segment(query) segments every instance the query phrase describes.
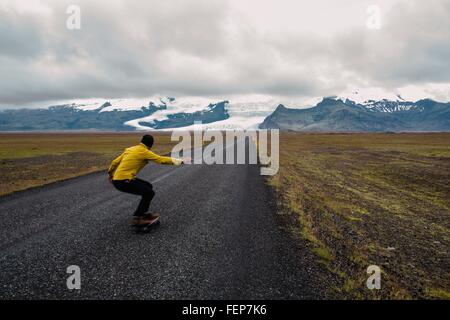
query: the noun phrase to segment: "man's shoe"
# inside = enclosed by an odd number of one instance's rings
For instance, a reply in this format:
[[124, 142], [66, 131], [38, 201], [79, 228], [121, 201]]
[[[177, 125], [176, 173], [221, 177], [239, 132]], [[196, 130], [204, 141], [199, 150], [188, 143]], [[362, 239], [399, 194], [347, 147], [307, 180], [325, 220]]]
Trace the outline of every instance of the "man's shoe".
[[141, 220], [142, 220], [142, 216], [134, 216], [132, 220], [131, 221], [131, 225], [134, 226], [138, 226]]
[[160, 214], [158, 213], [146, 213], [148, 214], [144, 214], [142, 217], [145, 219], [152, 219], [159, 218], [160, 216]]
[[142, 220], [139, 221], [139, 225], [151, 225], [158, 221], [159, 219], [159, 214], [157, 213], [147, 213], [142, 216]]
[[142, 216], [138, 216], [134, 217], [132, 221], [132, 225], [135, 226], [151, 225], [158, 221], [160, 217], [160, 215], [155, 213], [153, 214], [146, 214]]

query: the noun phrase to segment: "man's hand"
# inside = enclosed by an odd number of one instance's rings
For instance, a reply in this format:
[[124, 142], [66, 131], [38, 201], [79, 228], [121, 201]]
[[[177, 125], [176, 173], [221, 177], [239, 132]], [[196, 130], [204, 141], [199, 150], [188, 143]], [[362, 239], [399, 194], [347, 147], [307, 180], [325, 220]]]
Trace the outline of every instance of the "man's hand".
[[113, 175], [110, 173], [108, 173], [108, 179], [111, 184], [113, 180]]
[[191, 164], [192, 162], [192, 158], [190, 157], [185, 157], [180, 160], [182, 160], [182, 164]]

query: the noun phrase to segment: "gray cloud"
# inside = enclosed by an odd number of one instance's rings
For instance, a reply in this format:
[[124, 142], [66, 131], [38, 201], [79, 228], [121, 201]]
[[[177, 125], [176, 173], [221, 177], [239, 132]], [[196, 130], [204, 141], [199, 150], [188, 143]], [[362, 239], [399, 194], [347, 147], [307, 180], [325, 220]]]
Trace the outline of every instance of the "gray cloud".
[[[40, 1], [27, 6], [21, 1], [0, 0], [0, 105], [18, 105], [39, 101], [100, 97], [142, 97], [156, 94], [179, 95], [219, 95], [257, 93], [276, 95], [321, 96], [337, 93], [349, 87], [378, 86], [390, 89], [416, 84], [450, 83], [450, 69], [448, 65], [450, 54], [450, 2], [445, 0], [419, 1], [397, 1], [384, 11], [382, 29], [377, 31], [368, 30], [364, 25], [365, 5], [358, 0], [345, 2], [349, 7], [357, 5], [361, 16], [354, 17], [355, 10], [349, 10], [348, 16], [340, 16], [343, 26], [336, 28], [334, 22], [323, 21], [321, 15], [316, 15], [320, 31], [306, 30], [299, 19], [298, 28], [279, 29], [276, 21], [267, 20], [264, 30], [248, 18], [249, 14], [258, 15], [258, 1], [254, 1], [254, 13], [243, 14], [239, 7], [239, 2], [215, 0], [151, 1], [126, 0], [104, 1]], [[66, 6], [73, 3], [80, 5], [82, 16], [82, 30], [66, 29]], [[335, 1], [329, 0], [329, 11], [338, 6]]]

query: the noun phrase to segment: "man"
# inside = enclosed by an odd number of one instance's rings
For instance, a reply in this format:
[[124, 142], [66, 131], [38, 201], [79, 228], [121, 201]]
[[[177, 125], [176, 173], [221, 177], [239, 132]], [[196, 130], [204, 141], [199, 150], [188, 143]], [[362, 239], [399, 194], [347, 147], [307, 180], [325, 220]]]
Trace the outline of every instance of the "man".
[[179, 165], [183, 164], [183, 160], [169, 157], [158, 156], [149, 149], [153, 146], [154, 138], [150, 135], [144, 135], [140, 144], [126, 149], [123, 153], [111, 162], [108, 172], [110, 180], [116, 189], [123, 192], [143, 196], [134, 214], [132, 224], [136, 226], [152, 224], [159, 220], [159, 215], [148, 213], [148, 209], [155, 194], [152, 184], [136, 177], [138, 173], [150, 160], [160, 164]]

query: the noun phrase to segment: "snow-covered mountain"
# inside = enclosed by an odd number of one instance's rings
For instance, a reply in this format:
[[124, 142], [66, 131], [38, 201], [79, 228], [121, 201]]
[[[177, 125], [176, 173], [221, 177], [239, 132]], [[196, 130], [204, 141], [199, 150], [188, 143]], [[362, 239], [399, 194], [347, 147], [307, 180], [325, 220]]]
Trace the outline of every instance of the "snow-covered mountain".
[[[237, 129], [276, 128], [295, 130], [324, 130], [331, 131], [354, 130], [402, 130], [406, 131], [429, 130], [445, 130], [448, 114], [444, 112], [448, 104], [437, 103], [429, 99], [423, 99], [415, 102], [400, 95], [388, 93], [381, 90], [354, 91], [327, 98], [285, 99], [262, 95], [252, 95], [209, 98], [205, 97], [153, 97], [142, 99], [95, 99], [59, 102], [48, 108], [33, 108], [9, 109], [0, 111], [0, 131], [54, 130], [116, 130], [120, 131], [149, 130]], [[201, 127], [195, 123], [202, 121]], [[398, 121], [394, 126], [392, 120]]]
[[424, 99], [414, 102], [406, 101], [399, 97], [394, 100], [383, 99], [376, 101], [371, 99], [358, 102], [342, 97], [326, 97], [314, 107], [306, 109], [294, 109], [279, 105], [276, 110], [263, 121], [259, 128], [266, 129], [275, 129], [297, 131], [341, 131], [348, 132], [355, 131], [359, 132], [372, 131], [407, 131], [411, 132], [426, 131], [450, 131], [450, 103], [442, 103], [429, 99]]
[[[210, 104], [215, 104], [226, 101], [225, 108], [229, 116], [225, 118], [212, 122], [203, 122], [201, 129], [212, 129], [223, 130], [221, 129], [255, 128], [272, 112], [280, 101], [270, 96], [258, 95], [249, 95], [245, 96], [240, 96], [209, 98], [201, 97], [183, 97], [179, 98], [167, 97], [151, 97], [147, 99], [116, 99], [108, 100], [111, 106], [102, 110], [102, 112], [139, 110], [143, 107], [152, 106], [159, 108], [159, 110], [147, 116], [127, 121], [125, 125], [130, 126], [138, 130], [147, 130], [155, 128], [152, 124], [159, 122], [165, 121], [177, 114], [190, 114], [205, 111]], [[99, 100], [93, 100], [81, 101], [74, 103], [75, 107], [85, 110], [94, 110], [103, 104], [105, 100], [101, 99]], [[200, 129], [200, 126], [194, 124], [175, 128], [181, 128], [185, 130], [189, 130]], [[168, 130], [173, 128], [159, 128]], [[290, 104], [289, 100], [283, 103]]]
[[399, 94], [390, 93], [380, 90], [370, 90], [364, 91], [356, 90], [349, 93], [337, 97], [335, 98], [341, 100], [345, 103], [350, 104], [358, 104], [363, 106], [372, 111], [388, 112], [405, 111], [410, 109], [414, 106], [413, 102], [407, 101]]
[[[275, 108], [280, 101], [289, 105], [294, 104], [292, 100], [280, 100], [273, 97], [261, 95], [247, 95], [243, 96], [219, 97], [215, 98], [195, 97], [183, 97], [179, 98], [169, 97], [152, 97], [144, 99], [94, 99], [71, 101], [63, 101], [57, 102], [55, 107], [43, 108], [39, 115], [49, 114], [45, 110], [51, 110], [55, 116], [63, 111], [67, 116], [68, 110], [72, 110], [73, 116], [88, 118], [96, 117], [99, 123], [93, 126], [94, 129], [129, 130], [164, 130], [181, 129], [185, 130], [206, 129], [222, 130], [227, 129], [243, 129], [256, 128]], [[310, 100], [301, 100], [301, 104], [307, 107], [316, 104], [316, 99]], [[91, 121], [76, 121], [77, 125], [81, 125], [80, 129], [86, 129], [85, 125], [92, 125]], [[58, 130], [74, 128], [71, 124], [67, 126], [63, 124], [52, 129]], [[46, 130], [45, 126], [32, 126], [38, 130]], [[0, 130], [9, 130], [10, 124], [6, 127], [0, 125]], [[195, 121], [203, 121], [201, 126], [191, 123]], [[26, 113], [31, 114], [36, 112], [30, 108]], [[19, 128], [21, 120], [17, 119], [18, 124], [13, 128]], [[110, 121], [115, 122], [108, 124], [103, 121]], [[125, 118], [124, 123], [117, 122]], [[21, 113], [17, 108], [15, 113]], [[9, 110], [11, 114], [15, 114], [12, 110]], [[30, 129], [15, 129], [19, 130], [28, 130]], [[30, 126], [21, 126], [25, 128]]]

